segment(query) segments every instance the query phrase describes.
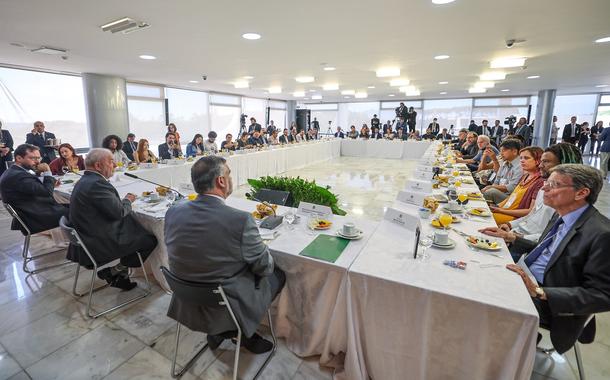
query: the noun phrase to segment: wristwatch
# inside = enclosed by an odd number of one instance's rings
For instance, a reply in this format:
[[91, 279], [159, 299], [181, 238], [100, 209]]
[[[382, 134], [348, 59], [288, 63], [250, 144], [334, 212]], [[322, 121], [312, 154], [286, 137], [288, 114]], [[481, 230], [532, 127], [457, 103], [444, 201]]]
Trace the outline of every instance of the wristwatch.
[[538, 286], [535, 288], [536, 298], [538, 299], [542, 299], [545, 294], [544, 289]]

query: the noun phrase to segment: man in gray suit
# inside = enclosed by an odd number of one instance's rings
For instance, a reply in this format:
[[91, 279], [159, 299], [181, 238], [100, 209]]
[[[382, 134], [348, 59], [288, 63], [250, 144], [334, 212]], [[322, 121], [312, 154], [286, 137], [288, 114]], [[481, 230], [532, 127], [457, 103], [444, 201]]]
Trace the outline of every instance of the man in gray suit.
[[[229, 168], [224, 158], [216, 156], [202, 157], [191, 169], [191, 179], [198, 196], [194, 201], [179, 203], [168, 210], [165, 219], [165, 241], [168, 253], [170, 269], [177, 276], [185, 280], [197, 282], [218, 282], [222, 285], [243, 332], [242, 344], [252, 353], [262, 353], [271, 350], [273, 344], [256, 334], [256, 329], [274, 299], [285, 285], [285, 273], [274, 267], [274, 261], [262, 239], [253, 218], [249, 213], [226, 206], [225, 199], [232, 193], [232, 181]], [[225, 308], [205, 309], [173, 298], [168, 311], [168, 316], [179, 321], [191, 330], [206, 332], [209, 346], [213, 349], [217, 348], [223, 340], [237, 336], [235, 326]]]

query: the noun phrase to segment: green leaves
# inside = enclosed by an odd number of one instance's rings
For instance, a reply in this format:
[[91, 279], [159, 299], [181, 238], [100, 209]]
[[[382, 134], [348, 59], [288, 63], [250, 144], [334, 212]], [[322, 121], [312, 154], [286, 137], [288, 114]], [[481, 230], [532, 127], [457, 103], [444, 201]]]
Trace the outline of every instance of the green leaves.
[[277, 190], [290, 192], [291, 196], [291, 203], [286, 206], [295, 207], [302, 201], [315, 204], [329, 206], [335, 215], [346, 215], [346, 212], [338, 207], [338, 197], [329, 190], [330, 186], [323, 187], [319, 186], [313, 181], [308, 181], [299, 177], [274, 177], [269, 176], [258, 179], [248, 179], [248, 182], [251, 187], [251, 191], [254, 195], [261, 189]]

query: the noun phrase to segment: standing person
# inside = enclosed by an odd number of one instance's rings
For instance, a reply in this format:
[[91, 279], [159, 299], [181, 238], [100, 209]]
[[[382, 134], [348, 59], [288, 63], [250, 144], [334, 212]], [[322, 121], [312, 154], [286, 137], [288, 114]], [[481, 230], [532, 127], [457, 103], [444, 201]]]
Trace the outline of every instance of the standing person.
[[488, 125], [488, 120], [484, 119], [485, 120], [482, 120], [481, 130], [481, 134], [483, 135], [490, 136], [491, 138], [491, 133], [490, 129]]
[[396, 118], [401, 118], [404, 120], [406, 120], [407, 119], [408, 111], [407, 107], [405, 106], [403, 102], [400, 102], [399, 107], [398, 106], [395, 110]]
[[558, 134], [559, 128], [557, 125], [557, 116], [553, 116], [552, 127], [551, 125], [550, 141], [550, 145], [553, 145], [557, 143]]
[[499, 146], [501, 143], [504, 130], [503, 126], [501, 124], [500, 120], [495, 120], [494, 125], [490, 130], [490, 137], [493, 142], [495, 142], [495, 146]]
[[314, 119], [311, 124], [311, 128], [316, 129], [318, 132], [319, 130], [319, 122], [318, 122], [316, 117], [314, 117]]
[[64, 143], [59, 146], [59, 157], [52, 161], [49, 165], [51, 171], [53, 175], [63, 175], [68, 172], [84, 170], [85, 168], [84, 160], [81, 156], [77, 155], [73, 147], [69, 143]]
[[257, 123], [255, 118], [253, 117], [250, 118], [251, 123], [248, 128], [248, 132], [250, 135], [253, 134], [254, 131], [256, 131], [260, 133], [262, 129], [262, 126], [258, 123]]
[[468, 127], [468, 131], [470, 132], [474, 132], [478, 135], [480, 134], [478, 128], [478, 127], [474, 120], [470, 120], [469, 126]]
[[2, 124], [0, 121], [0, 177], [4, 173], [7, 168], [7, 162], [14, 160], [12, 155], [14, 143], [11, 135], [9, 131], [2, 128]]
[[603, 131], [599, 138], [599, 143], [601, 146], [600, 153], [601, 151], [600, 168], [604, 180], [606, 180], [608, 172], [608, 167], [610, 163], [610, 127], [606, 127]]
[[[600, 120], [591, 128], [590, 133], [590, 141], [591, 143], [589, 152], [592, 157], [594, 155], [595, 147], [599, 137], [603, 131], [603, 121]], [[595, 154], [599, 155], [600, 144], [597, 144], [597, 150]]]
[[46, 132], [44, 123], [41, 121], [36, 121], [33, 128], [32, 132], [26, 135], [26, 143], [34, 145], [39, 147], [41, 156], [42, 158], [42, 162], [48, 164], [56, 158], [55, 148], [50, 146], [48, 140], [52, 139], [55, 140], [56, 138], [54, 134], [50, 132]]
[[411, 132], [415, 131], [416, 125], [417, 113], [414, 109], [413, 107], [409, 107], [406, 120], [409, 128], [410, 133]]
[[527, 120], [525, 117], [521, 117], [515, 127], [515, 135], [517, 136], [521, 136], [523, 139], [525, 145], [527, 145], [530, 139], [531, 135], [531, 127], [527, 124]]
[[577, 116], [572, 116], [570, 123], [565, 125], [562, 135], [562, 142], [568, 142], [574, 144], [579, 140], [581, 130], [580, 125], [576, 123], [577, 119]]
[[122, 147], [123, 153], [124, 151], [130, 161], [134, 161], [134, 154], [137, 150], [138, 144], [135, 140], [136, 136], [132, 133], [127, 134], [127, 141], [124, 142]]
[[108, 135], [103, 139], [102, 143], [102, 147], [110, 150], [113, 155], [114, 162], [120, 166], [129, 164], [129, 159], [123, 150], [121, 149], [123, 145], [121, 139], [116, 135]]
[[181, 146], [180, 138], [180, 134], [178, 133], [176, 125], [174, 123], [170, 123], [169, 125], [168, 123], [167, 132], [169, 133], [173, 133], [175, 137], [176, 144], [179, 146]]
[[372, 119], [371, 120], [371, 130], [376, 129], [374, 128], [379, 129], [380, 125], [380, 121], [376, 114], [374, 114]]
[[432, 123], [430, 123], [428, 128], [430, 128], [431, 129], [433, 134], [438, 135], [440, 130], [440, 126], [437, 121], [437, 119], [438, 118], [434, 117]]
[[580, 136], [578, 140], [578, 146], [580, 149], [583, 156], [585, 155], [585, 149], [587, 145], [589, 142], [589, 135], [591, 134], [588, 121], [581, 124], [581, 131]]
[[453, 124], [451, 124], [449, 129], [449, 133], [453, 136], [455, 132], [455, 128]]

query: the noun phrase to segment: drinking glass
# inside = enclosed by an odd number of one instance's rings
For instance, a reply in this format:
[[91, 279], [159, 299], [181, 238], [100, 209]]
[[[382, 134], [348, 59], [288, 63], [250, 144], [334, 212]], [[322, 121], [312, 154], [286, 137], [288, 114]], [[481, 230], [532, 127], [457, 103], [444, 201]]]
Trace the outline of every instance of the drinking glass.
[[441, 213], [438, 219], [440, 224], [446, 229], [451, 225], [453, 218], [452, 220], [452, 215], [451, 215], [447, 213]]
[[71, 171], [69, 167], [67, 166], [62, 166], [62, 172], [65, 174], [69, 173]]
[[433, 236], [431, 235], [425, 235], [420, 238], [419, 243], [419, 244], [422, 248], [422, 249], [418, 251], [417, 259], [423, 260], [427, 260], [429, 258], [429, 254], [426, 253], [427, 249], [432, 245], [433, 241]]
[[287, 222], [289, 231], [290, 230], [293, 230], [294, 228], [293, 224], [295, 220], [296, 216], [294, 212], [295, 211], [289, 210], [284, 216], [284, 220]]
[[467, 201], [468, 197], [466, 194], [462, 193], [461, 192], [458, 196], [457, 200], [460, 205], [464, 204]]
[[168, 204], [172, 205], [176, 199], [176, 195], [174, 191], [168, 191], [166, 194], [166, 200], [170, 203]]

